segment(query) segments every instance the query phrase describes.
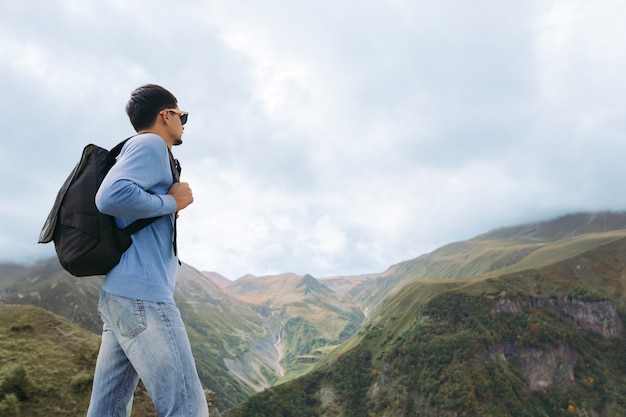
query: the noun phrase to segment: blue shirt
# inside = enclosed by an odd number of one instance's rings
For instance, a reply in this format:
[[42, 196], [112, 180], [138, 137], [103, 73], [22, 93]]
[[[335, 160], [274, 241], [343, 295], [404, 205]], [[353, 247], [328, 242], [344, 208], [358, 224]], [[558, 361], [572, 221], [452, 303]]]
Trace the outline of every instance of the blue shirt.
[[118, 227], [125, 227], [137, 219], [163, 216], [150, 225], [132, 235], [133, 244], [123, 255], [119, 264], [108, 273], [104, 282], [103, 289], [110, 293], [129, 298], [160, 302], [174, 303], [173, 297], [178, 261], [173, 249], [174, 229], [174, 218], [177, 206], [174, 198], [167, 193], [173, 182], [167, 145], [159, 135], [147, 133], [133, 137], [124, 145], [116, 162], [104, 179], [96, 195], [95, 204], [101, 212], [114, 216]]

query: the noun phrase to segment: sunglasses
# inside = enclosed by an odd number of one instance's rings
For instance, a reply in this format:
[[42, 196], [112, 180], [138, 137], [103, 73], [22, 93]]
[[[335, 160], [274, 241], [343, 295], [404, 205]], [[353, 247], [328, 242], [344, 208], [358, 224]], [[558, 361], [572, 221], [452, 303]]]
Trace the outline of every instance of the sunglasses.
[[181, 121], [181, 125], [185, 125], [188, 119], [188, 115], [189, 113], [187, 112], [175, 109], [166, 109], [163, 111], [169, 111], [167, 112], [173, 113], [179, 115]]

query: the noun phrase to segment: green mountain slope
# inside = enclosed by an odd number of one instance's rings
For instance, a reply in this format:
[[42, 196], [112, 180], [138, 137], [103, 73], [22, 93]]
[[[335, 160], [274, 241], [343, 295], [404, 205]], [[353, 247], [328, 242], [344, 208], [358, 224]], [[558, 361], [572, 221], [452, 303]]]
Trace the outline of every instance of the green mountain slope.
[[[226, 363], [236, 360], [249, 351], [248, 339], [252, 337], [265, 338], [265, 333], [262, 324], [254, 309], [224, 293], [212, 280], [184, 263], [179, 274], [175, 297], [187, 328], [200, 378], [204, 386], [214, 391], [220, 402], [219, 407], [228, 407], [240, 402], [255, 392], [253, 381], [264, 387], [270, 386], [275, 372], [262, 355], [254, 355], [254, 367], [245, 367], [246, 373], [233, 373]], [[256, 371], [263, 368], [264, 372]]]
[[[0, 415], [4, 417], [71, 417], [85, 416], [87, 411], [95, 362], [99, 345], [99, 337], [69, 322], [63, 318], [37, 307], [25, 305], [12, 305], [0, 304]], [[139, 389], [134, 400], [133, 417], [137, 416], [147, 417], [155, 415], [151, 400]]]
[[[255, 389], [229, 370], [224, 361], [230, 358], [237, 358], [241, 353], [249, 349], [247, 339], [256, 335], [264, 335], [262, 321], [251, 307], [227, 295], [208, 278], [189, 266], [182, 266], [175, 297], [186, 322], [199, 373], [204, 386], [214, 391], [220, 400], [220, 407], [232, 406], [251, 395]], [[4, 268], [5, 274], [0, 276], [0, 292], [0, 299], [11, 305], [37, 305], [91, 331], [96, 335], [100, 334], [102, 325], [98, 317], [97, 304], [103, 277], [73, 277], [63, 270], [55, 259], [49, 259], [29, 268]], [[268, 386], [277, 378], [277, 372], [268, 367], [269, 371], [258, 376], [263, 387]], [[263, 357], [255, 357], [255, 366], [263, 362]]]
[[102, 277], [96, 277], [74, 278], [63, 270], [56, 259], [50, 259], [38, 263], [32, 267], [8, 270], [0, 268], [0, 298], [10, 304], [30, 304], [38, 306], [60, 315], [77, 324], [95, 333], [100, 333], [102, 326], [97, 314], [96, 308], [102, 282]]
[[[462, 242], [456, 242], [419, 257], [390, 267], [385, 272], [351, 277], [316, 278], [289, 274], [261, 277], [248, 276], [231, 283], [214, 273], [201, 273], [186, 264], [181, 268], [175, 297], [186, 322], [201, 377], [206, 387], [216, 391], [217, 406], [223, 410], [232, 407], [232, 415], [293, 415], [362, 415], [365, 411], [388, 416], [412, 415], [411, 410], [421, 410], [422, 415], [452, 415], [459, 410], [450, 405], [454, 396], [472, 399], [457, 403], [481, 415], [499, 415], [513, 404], [499, 402], [492, 379], [513, 388], [504, 396], [529, 402], [537, 413], [546, 401], [563, 410], [564, 399], [554, 395], [555, 389], [570, 398], [585, 398], [585, 404], [576, 401], [566, 404], [591, 415], [604, 415], [621, 407], [623, 388], [614, 377], [621, 369], [617, 345], [624, 346], [617, 319], [625, 310], [623, 268], [626, 213], [580, 213], [544, 222], [499, 229]], [[102, 277], [75, 278], [62, 271], [54, 258], [30, 267], [8, 264], [0, 266], [0, 302], [38, 305], [98, 334], [101, 330], [96, 308]], [[550, 375], [536, 376], [533, 358], [545, 358], [545, 369], [554, 369], [551, 363], [564, 364]], [[441, 391], [441, 373], [455, 375], [455, 389], [448, 395]], [[587, 380], [604, 400], [585, 391], [580, 393], [564, 382], [573, 379], [576, 390]], [[539, 385], [552, 395], [544, 398], [533, 389]], [[616, 362], [613, 370], [601, 368], [605, 361]], [[236, 406], [254, 393], [264, 391], [249, 402]], [[490, 401], [502, 408], [485, 408], [485, 397]], [[484, 381], [476, 388], [468, 389], [474, 381]], [[586, 378], [578, 367], [590, 370]], [[438, 372], [439, 384], [431, 380]], [[471, 367], [463, 361], [472, 357]], [[431, 356], [418, 356], [432, 350]]]
[[[320, 280], [331, 289], [338, 290], [343, 286], [343, 291], [349, 295], [349, 299], [367, 311], [375, 311], [391, 295], [409, 283], [425, 279], [466, 279], [478, 276], [500, 274], [544, 266], [576, 255], [597, 246], [626, 236], [626, 212], [600, 212], [572, 214], [546, 221], [498, 229], [465, 241], [455, 242], [441, 247], [432, 252], [392, 266], [383, 273], [358, 277], [341, 277]], [[346, 281], [352, 281], [352, 287], [346, 285]]]
[[[214, 391], [220, 408], [233, 406], [256, 392], [271, 386], [281, 378], [289, 378], [307, 371], [325, 352], [322, 348], [328, 345], [337, 345], [354, 333], [364, 319], [359, 309], [337, 298], [333, 292], [310, 276], [283, 275], [274, 277], [251, 278], [251, 285], [276, 287], [272, 291], [264, 293], [259, 289], [255, 298], [224, 291], [215, 281], [215, 275], [203, 274], [184, 263], [180, 270], [175, 297], [186, 324], [202, 382], [208, 388]], [[9, 304], [33, 304], [58, 314], [96, 334], [100, 334], [101, 324], [97, 314], [97, 303], [103, 277], [75, 278], [62, 270], [54, 258], [28, 268], [9, 265], [0, 267], [0, 299]], [[237, 285], [244, 286], [245, 279]]]
[[[222, 290], [212, 278], [184, 264], [180, 271], [175, 297], [185, 320], [201, 379], [205, 386], [215, 391], [220, 407], [229, 407], [270, 386], [280, 379], [288, 379], [306, 372], [328, 350], [327, 346], [337, 345], [355, 333], [365, 317], [359, 309], [339, 297], [312, 277], [289, 274], [267, 277], [247, 277], [229, 286], [239, 290]], [[2, 268], [0, 297], [9, 304], [34, 304], [55, 313], [99, 335], [101, 326], [96, 306], [103, 277], [76, 278], [63, 271], [55, 260], [50, 259], [29, 268], [8, 265]], [[253, 288], [254, 296], [246, 295], [247, 287]]]
[[[522, 241], [520, 233], [485, 235], [466, 245], [457, 245], [456, 253], [449, 245], [434, 258], [440, 265], [433, 270], [461, 271], [473, 264], [477, 275], [446, 280], [442, 274], [429, 279], [421, 275], [405, 286], [378, 309], [356, 335], [330, 354], [316, 369], [303, 377], [260, 393], [224, 414], [229, 417], [290, 415], [307, 416], [573, 416], [626, 416], [626, 343], [623, 322], [626, 312], [624, 302], [626, 278], [626, 238], [622, 232], [601, 232], [594, 229], [585, 234], [563, 233], [558, 240], [546, 235], [540, 247], [515, 262], [504, 262], [502, 267], [492, 269], [493, 261], [507, 259], [505, 255], [486, 252], [486, 241]], [[530, 263], [529, 255], [538, 251], [545, 252]], [[458, 264], [444, 267], [443, 256]], [[490, 259], [481, 264], [479, 252]], [[502, 250], [510, 255], [515, 252], [504, 246]], [[478, 252], [467, 250], [473, 245]]]

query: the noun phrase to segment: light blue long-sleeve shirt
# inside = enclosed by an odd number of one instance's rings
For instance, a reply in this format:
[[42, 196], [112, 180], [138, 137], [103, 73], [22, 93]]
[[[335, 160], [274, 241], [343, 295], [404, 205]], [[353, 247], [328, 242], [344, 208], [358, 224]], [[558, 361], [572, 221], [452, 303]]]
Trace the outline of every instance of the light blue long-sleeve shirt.
[[116, 162], [104, 179], [96, 195], [96, 205], [101, 212], [114, 216], [118, 227], [125, 227], [137, 219], [163, 216], [150, 225], [132, 235], [133, 244], [123, 255], [119, 264], [107, 274], [103, 288], [107, 292], [125, 297], [150, 301], [174, 303], [173, 294], [175, 285], [178, 262], [173, 246], [176, 203], [175, 199], [167, 193], [173, 182], [167, 146], [163, 139], [155, 134], [147, 133], [133, 137], [124, 145]]

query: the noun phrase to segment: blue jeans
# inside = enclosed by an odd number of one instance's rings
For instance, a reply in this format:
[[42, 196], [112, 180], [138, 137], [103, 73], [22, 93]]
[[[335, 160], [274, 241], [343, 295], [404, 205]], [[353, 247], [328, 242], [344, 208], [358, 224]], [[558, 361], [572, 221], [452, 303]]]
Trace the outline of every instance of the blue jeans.
[[99, 304], [99, 313], [104, 324], [101, 345], [96, 365], [88, 417], [129, 417], [135, 388], [141, 379], [154, 403], [158, 417], [208, 417], [208, 409], [203, 389], [198, 376], [188, 337], [177, 306], [172, 304], [131, 299], [114, 295], [102, 291]]

